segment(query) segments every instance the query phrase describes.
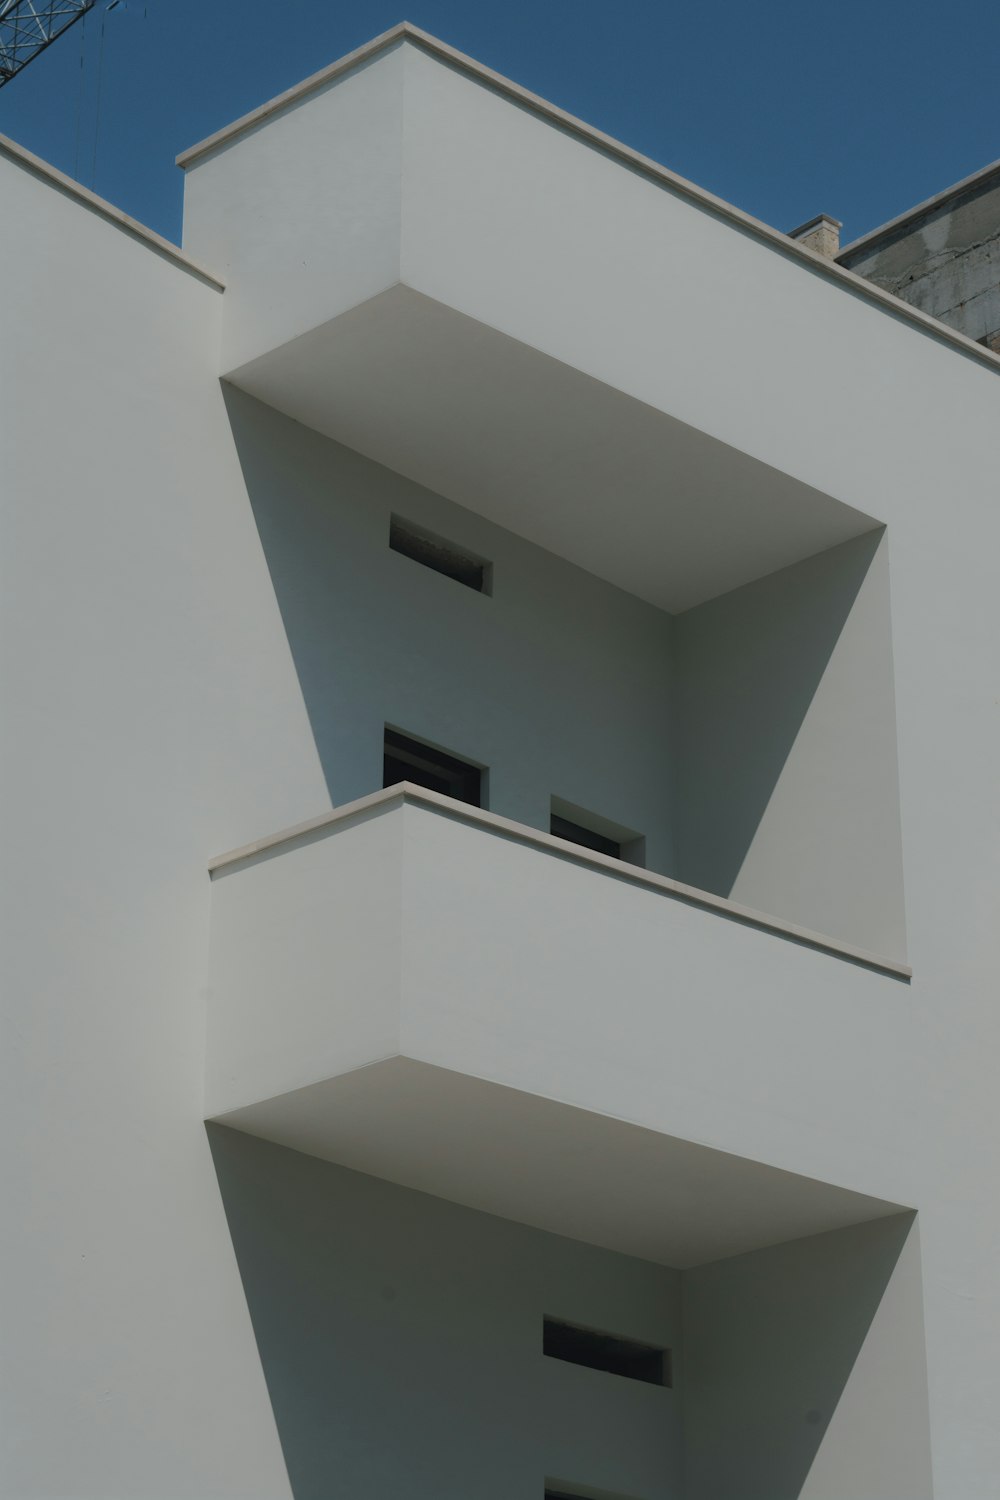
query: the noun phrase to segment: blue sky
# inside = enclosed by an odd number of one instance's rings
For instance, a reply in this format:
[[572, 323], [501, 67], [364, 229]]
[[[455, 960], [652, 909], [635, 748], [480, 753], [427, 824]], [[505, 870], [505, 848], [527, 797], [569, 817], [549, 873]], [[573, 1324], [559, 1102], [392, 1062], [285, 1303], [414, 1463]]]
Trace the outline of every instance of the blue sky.
[[404, 17], [782, 230], [824, 210], [845, 221], [845, 238], [852, 238], [1000, 155], [995, 73], [1000, 49], [1000, 5], [982, 0], [952, 0], [946, 7], [917, 0], [840, 0], [694, 0], [682, 4], [648, 0], [503, 0], [404, 0], [286, 0], [123, 0], [110, 12], [102, 0], [88, 16], [0, 91], [0, 130], [172, 239], [180, 238], [182, 179], [172, 162], [177, 152]]

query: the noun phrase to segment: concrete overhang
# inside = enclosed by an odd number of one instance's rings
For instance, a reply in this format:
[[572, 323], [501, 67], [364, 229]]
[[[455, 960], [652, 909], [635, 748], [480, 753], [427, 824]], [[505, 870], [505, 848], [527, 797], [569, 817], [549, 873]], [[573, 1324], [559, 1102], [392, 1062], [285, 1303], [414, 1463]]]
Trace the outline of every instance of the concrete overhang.
[[398, 1055], [264, 1102], [217, 1116], [215, 1122], [378, 1177], [511, 1220], [679, 1269], [896, 1214], [901, 1206], [617, 1119]]
[[[306, 827], [214, 863], [206, 1118], [286, 1146], [502, 1216], [680, 1268], [899, 1212], [902, 1205], [871, 1184], [823, 1181], [792, 1151], [766, 1160], [754, 1129], [772, 1108], [768, 1068], [814, 1099], [828, 1088], [831, 1120], [850, 1097], [852, 1072], [865, 1057], [852, 1040], [852, 1025], [871, 1037], [898, 1024], [899, 971], [729, 904], [426, 791], [383, 791]], [[758, 1105], [739, 1104], [725, 1076], [735, 1060]], [[829, 1017], [829, 1036], [801, 1022], [804, 1008]]]
[[769, 386], [809, 387], [817, 349], [839, 334], [819, 258], [591, 132], [566, 126], [563, 117], [405, 27], [187, 154], [184, 248], [226, 276], [221, 375], [273, 407], [671, 612], [681, 611], [879, 525], [878, 491], [854, 492], [832, 472], [845, 438], [839, 422], [834, 447], [819, 430], [831, 420], [818, 390], [815, 414], [796, 418], [783, 391]]
[[870, 530], [878, 523], [869, 516], [686, 423], [449, 306], [400, 284], [233, 372], [227, 378], [248, 393], [309, 426], [666, 611], [674, 614]]

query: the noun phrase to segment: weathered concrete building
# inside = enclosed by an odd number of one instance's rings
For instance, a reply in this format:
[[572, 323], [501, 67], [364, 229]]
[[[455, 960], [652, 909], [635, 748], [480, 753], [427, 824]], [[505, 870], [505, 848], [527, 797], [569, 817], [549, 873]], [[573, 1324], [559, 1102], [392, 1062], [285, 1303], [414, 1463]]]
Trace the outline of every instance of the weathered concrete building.
[[10, 285], [3, 349], [5, 866], [4, 1495], [12, 1500], [543, 1500], [987, 1500], [1000, 1474], [997, 921], [999, 827], [994, 475], [998, 356], [830, 258], [833, 220], [802, 227], [803, 244], [756, 221], [410, 27], [398, 28], [187, 153], [184, 249], [169, 245], [10, 143], [0, 145]]
[[991, 349], [1000, 348], [1000, 162], [995, 162], [853, 242], [838, 254], [839, 263]]

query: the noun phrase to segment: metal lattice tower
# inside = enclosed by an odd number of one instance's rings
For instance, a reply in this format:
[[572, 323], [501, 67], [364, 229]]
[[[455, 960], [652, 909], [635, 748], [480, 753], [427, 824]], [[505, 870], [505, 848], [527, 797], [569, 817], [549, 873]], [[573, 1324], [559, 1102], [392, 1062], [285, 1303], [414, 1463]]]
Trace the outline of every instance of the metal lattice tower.
[[0, 0], [0, 88], [4, 85], [95, 4], [97, 0]]

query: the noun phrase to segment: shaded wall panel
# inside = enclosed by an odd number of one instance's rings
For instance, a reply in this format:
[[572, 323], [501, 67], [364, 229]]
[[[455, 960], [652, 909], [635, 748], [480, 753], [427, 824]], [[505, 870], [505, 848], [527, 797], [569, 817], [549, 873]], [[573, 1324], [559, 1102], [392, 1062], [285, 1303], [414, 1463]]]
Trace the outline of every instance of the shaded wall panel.
[[543, 1357], [542, 1324], [545, 1315], [675, 1348], [679, 1331], [678, 1273], [414, 1192], [214, 1125], [209, 1130], [218, 1176], [296, 1500], [327, 1500], [331, 1492], [371, 1500], [397, 1494], [424, 1500], [539, 1500], [546, 1476], [646, 1500], [675, 1500], [679, 1495], [678, 1399], [674, 1391]]
[[675, 619], [676, 724], [675, 782], [677, 871], [682, 880], [890, 957], [906, 958], [887, 537], [873, 532], [698, 607]]

